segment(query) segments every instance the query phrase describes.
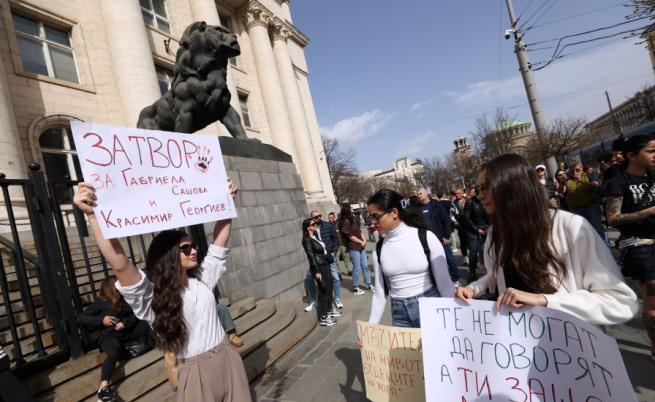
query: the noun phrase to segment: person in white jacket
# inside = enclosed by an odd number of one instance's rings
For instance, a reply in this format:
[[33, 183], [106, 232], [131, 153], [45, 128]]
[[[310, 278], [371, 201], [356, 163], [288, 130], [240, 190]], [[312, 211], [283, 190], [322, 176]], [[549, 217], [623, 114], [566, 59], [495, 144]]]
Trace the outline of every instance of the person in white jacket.
[[491, 227], [484, 246], [486, 275], [465, 287], [457, 289], [457, 297], [466, 300], [483, 293], [490, 288], [498, 288], [497, 310], [504, 304], [518, 307], [529, 305], [547, 307], [566, 312], [594, 325], [609, 325], [623, 323], [633, 318], [639, 310], [637, 296], [625, 283], [618, 266], [606, 245], [594, 229], [584, 218], [564, 211], [551, 209], [533, 170], [521, 156], [513, 154], [505, 154], [486, 164], [477, 179], [480, 200], [491, 219]]

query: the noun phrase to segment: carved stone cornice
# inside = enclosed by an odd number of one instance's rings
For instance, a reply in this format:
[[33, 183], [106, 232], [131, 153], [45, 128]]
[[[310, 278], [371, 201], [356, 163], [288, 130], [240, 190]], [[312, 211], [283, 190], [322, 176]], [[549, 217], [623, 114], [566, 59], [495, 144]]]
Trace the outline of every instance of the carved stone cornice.
[[303, 33], [290, 23], [276, 16], [266, 7], [256, 0], [249, 0], [246, 5], [242, 8], [241, 17], [246, 27], [249, 29], [253, 26], [260, 25], [266, 26], [273, 29], [274, 39], [284, 39], [291, 38], [304, 47], [308, 44], [309, 40]]
[[274, 18], [272, 13], [265, 7], [261, 3], [254, 1], [249, 1], [242, 13], [242, 19], [247, 28], [250, 29], [251, 27], [259, 25], [268, 27], [271, 22]]

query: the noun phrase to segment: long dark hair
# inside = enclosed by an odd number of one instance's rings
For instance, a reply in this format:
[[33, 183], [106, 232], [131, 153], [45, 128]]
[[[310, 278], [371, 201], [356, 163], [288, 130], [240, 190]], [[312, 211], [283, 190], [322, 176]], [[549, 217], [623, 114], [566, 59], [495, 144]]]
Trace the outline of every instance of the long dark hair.
[[494, 272], [497, 272], [500, 266], [513, 267], [524, 283], [530, 285], [533, 292], [548, 294], [556, 293], [557, 289], [548, 267], [550, 264], [554, 267], [557, 279], [560, 280], [566, 276], [565, 266], [561, 257], [553, 249], [551, 234], [553, 222], [546, 195], [533, 169], [521, 156], [514, 154], [505, 154], [494, 159], [482, 167], [486, 175], [485, 185], [494, 202], [495, 210], [490, 218], [493, 227], [490, 246], [495, 252]]
[[353, 212], [351, 206], [347, 203], [341, 203], [340, 206], [340, 215], [339, 219], [342, 220], [346, 220], [352, 225], [354, 222]]
[[182, 292], [185, 285], [183, 271], [180, 264], [178, 245], [181, 240], [188, 236], [185, 232], [177, 230], [166, 230], [158, 234], [153, 240], [148, 250], [146, 258], [146, 270], [154, 288], [153, 292], [152, 307], [155, 317], [152, 326], [157, 347], [165, 351], [176, 353], [180, 351], [187, 341], [188, 331], [183, 315], [183, 307]]
[[307, 219], [303, 220], [302, 225], [303, 238], [307, 237], [309, 236], [307, 230], [310, 225], [314, 220], [311, 218], [305, 218]]
[[100, 289], [98, 295], [99, 298], [111, 302], [112, 306], [112, 310], [117, 313], [122, 310], [122, 302], [123, 298], [121, 294], [119, 293], [115, 287], [116, 277], [108, 277], [103, 280], [100, 285]]
[[410, 206], [408, 201], [404, 200], [402, 196], [396, 191], [389, 189], [383, 189], [378, 191], [368, 199], [367, 205], [376, 205], [379, 210], [389, 213], [395, 208], [397, 209], [401, 221], [410, 226], [418, 228], [429, 229], [422, 215], [418, 213], [415, 207]]

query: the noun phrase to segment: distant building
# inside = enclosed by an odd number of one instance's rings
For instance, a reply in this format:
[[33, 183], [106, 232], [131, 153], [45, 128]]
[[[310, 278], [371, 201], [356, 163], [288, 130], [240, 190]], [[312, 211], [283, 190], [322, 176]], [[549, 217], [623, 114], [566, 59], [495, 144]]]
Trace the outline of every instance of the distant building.
[[471, 147], [468, 143], [468, 141], [466, 137], [460, 137], [456, 139], [453, 141], [455, 148], [453, 152], [454, 156], [456, 157], [469, 156], [471, 153]]
[[362, 173], [361, 176], [365, 178], [373, 178], [392, 184], [407, 180], [412, 186], [416, 187], [421, 184], [425, 168], [421, 161], [419, 160], [412, 162], [410, 158], [404, 157], [395, 161], [392, 169], [383, 171], [381, 170], [373, 170]]
[[586, 143], [592, 143], [603, 139], [620, 132], [625, 132], [649, 122], [655, 120], [655, 86], [650, 87], [638, 92], [630, 98], [613, 108], [613, 112], [608, 112], [598, 117], [584, 126], [587, 139]]

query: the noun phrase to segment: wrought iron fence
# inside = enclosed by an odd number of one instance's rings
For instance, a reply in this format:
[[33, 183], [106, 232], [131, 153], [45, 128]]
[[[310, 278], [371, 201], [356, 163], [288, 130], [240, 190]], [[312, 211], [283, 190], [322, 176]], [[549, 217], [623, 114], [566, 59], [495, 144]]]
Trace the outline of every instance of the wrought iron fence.
[[[47, 182], [38, 164], [31, 163], [28, 179], [9, 179], [0, 173], [0, 186], [3, 204], [0, 210], [0, 288], [2, 304], [0, 308], [0, 342], [21, 372], [29, 374], [67, 359], [81, 356], [96, 344], [97, 334], [86, 330], [78, 325], [77, 318], [87, 304], [95, 300], [100, 282], [113, 274], [89, 234], [85, 215], [71, 203], [78, 181], [68, 180]], [[154, 235], [148, 234], [120, 239], [134, 266], [144, 268], [147, 248]], [[195, 225], [188, 229], [198, 248], [199, 257], [206, 254], [207, 244], [203, 225]]]

